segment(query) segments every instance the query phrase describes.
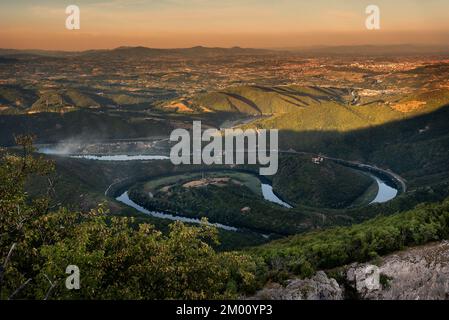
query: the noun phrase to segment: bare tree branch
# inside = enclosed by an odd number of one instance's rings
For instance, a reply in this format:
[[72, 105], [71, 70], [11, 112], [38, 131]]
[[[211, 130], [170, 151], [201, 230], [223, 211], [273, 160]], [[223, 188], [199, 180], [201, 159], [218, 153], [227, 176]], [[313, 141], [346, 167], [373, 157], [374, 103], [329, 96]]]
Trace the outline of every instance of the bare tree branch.
[[45, 273], [43, 274], [44, 276], [50, 284], [51, 286], [53, 283]]
[[47, 292], [45, 298], [44, 296], [44, 300], [48, 300], [49, 297], [51, 293], [56, 286], [57, 285], [57, 281], [55, 281], [51, 286]]
[[9, 251], [5, 261], [3, 265], [3, 269], [6, 269], [6, 267], [9, 261], [12, 254], [12, 252], [15, 248], [16, 247], [16, 243], [13, 243]]
[[18, 288], [9, 296], [8, 300], [10, 300], [22, 290], [27, 286], [30, 281], [31, 283], [32, 278], [30, 278]]
[[56, 287], [57, 281], [53, 282], [52, 282], [46, 274], [44, 274], [45, 278], [47, 279], [50, 284], [50, 287], [47, 292], [44, 298], [44, 300], [47, 300], [49, 297], [53, 289]]

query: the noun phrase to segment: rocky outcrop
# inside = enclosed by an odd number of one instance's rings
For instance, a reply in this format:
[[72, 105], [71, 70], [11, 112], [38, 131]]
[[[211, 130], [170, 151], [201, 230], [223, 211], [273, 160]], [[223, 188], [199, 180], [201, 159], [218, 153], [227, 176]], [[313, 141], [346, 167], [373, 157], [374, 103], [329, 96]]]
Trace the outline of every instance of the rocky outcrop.
[[[361, 299], [376, 299], [399, 300], [409, 299], [416, 300], [436, 300], [449, 299], [449, 242], [445, 241], [444, 242], [413, 248], [394, 254], [382, 258], [378, 268], [375, 267], [379, 276], [380, 288], [376, 286], [365, 286], [362, 284], [366, 282], [363, 277], [357, 278], [361, 281], [356, 281], [356, 289]], [[360, 265], [347, 271], [348, 280], [353, 279], [353, 273], [363, 274], [370, 265]], [[370, 282], [373, 276], [369, 274], [366, 278]]]
[[329, 277], [322, 271], [318, 271], [315, 276], [309, 279], [291, 279], [285, 287], [274, 283], [267, 286], [250, 299], [263, 300], [343, 300], [343, 291], [335, 279]]
[[449, 241], [439, 242], [409, 249], [383, 257], [376, 264], [364, 263], [356, 263], [341, 268], [343, 277], [340, 284], [334, 279], [327, 276], [325, 272], [319, 271], [311, 279], [292, 279], [284, 286], [271, 283], [250, 299], [287, 300], [340, 300], [346, 298], [382, 300], [438, 300], [449, 299]]

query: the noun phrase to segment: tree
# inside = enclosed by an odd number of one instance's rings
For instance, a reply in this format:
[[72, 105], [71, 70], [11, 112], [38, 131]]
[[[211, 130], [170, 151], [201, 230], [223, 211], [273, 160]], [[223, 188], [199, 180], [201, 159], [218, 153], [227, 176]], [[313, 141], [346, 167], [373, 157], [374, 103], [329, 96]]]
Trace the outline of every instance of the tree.
[[[7, 298], [16, 295], [29, 284], [32, 278], [26, 278], [24, 273], [19, 272], [17, 268], [24, 260], [24, 248], [27, 247], [26, 242], [26, 232], [31, 226], [34, 220], [48, 212], [49, 204], [47, 197], [32, 199], [28, 199], [26, 192], [24, 190], [24, 185], [28, 177], [34, 174], [47, 174], [53, 170], [53, 164], [45, 160], [41, 157], [37, 158], [32, 155], [34, 150], [32, 144], [32, 137], [28, 136], [20, 136], [15, 139], [17, 143], [22, 149], [14, 154], [2, 149], [0, 151], [0, 257], [2, 257], [0, 271], [0, 298]], [[25, 269], [30, 268], [29, 264]]]

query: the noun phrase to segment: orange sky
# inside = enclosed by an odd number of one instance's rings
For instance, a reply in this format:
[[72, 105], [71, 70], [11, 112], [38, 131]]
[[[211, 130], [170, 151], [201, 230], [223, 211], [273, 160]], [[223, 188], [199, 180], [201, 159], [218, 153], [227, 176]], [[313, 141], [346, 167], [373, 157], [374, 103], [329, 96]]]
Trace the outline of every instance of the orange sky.
[[[110, 48], [126, 45], [141, 45], [151, 47], [188, 47], [198, 45], [210, 46], [275, 47], [298, 47], [312, 45], [337, 45], [413, 43], [449, 45], [449, 0], [379, 0], [375, 1], [351, 0], [316, 0], [312, 1], [290, 0], [80, 0], [43, 0], [37, 1], [17, 0], [10, 3], [0, 3], [0, 48], [23, 48], [75, 50]], [[381, 30], [370, 31], [365, 28], [365, 7], [369, 4], [377, 4], [381, 10]], [[81, 30], [65, 30], [65, 7], [70, 4], [77, 4], [81, 11]]]

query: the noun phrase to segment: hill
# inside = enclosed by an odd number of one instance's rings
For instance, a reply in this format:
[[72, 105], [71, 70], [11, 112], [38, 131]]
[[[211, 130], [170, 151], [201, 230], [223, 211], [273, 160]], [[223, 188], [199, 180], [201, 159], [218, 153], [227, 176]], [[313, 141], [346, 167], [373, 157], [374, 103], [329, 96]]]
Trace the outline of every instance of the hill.
[[252, 86], [242, 86], [196, 96], [192, 100], [192, 104], [215, 111], [221, 111], [234, 112], [253, 115], [263, 115], [284, 114], [306, 109], [311, 106], [334, 103], [344, 104], [347, 100], [349, 94], [348, 90], [333, 88], [301, 87], [295, 86], [272, 87]]
[[28, 50], [6, 49], [0, 49], [0, 56], [9, 57], [17, 57], [24, 56], [31, 57], [35, 56], [52, 57], [78, 57], [82, 56], [99, 58], [104, 57], [113, 58], [166, 57], [170, 56], [175, 57], [192, 57], [190, 58], [201, 57], [228, 56], [251, 55], [260, 55], [274, 53], [279, 53], [271, 50], [246, 48], [234, 47], [230, 48], [208, 47], [199, 46], [188, 48], [180, 48], [166, 49], [152, 48], [140, 46], [124, 46], [113, 49], [92, 50], [82, 51], [72, 51]]
[[[345, 88], [289, 85], [272, 87], [254, 86], [248, 86], [232, 87], [224, 90], [198, 95], [185, 102], [186, 106], [196, 110], [205, 110], [263, 117], [250, 123], [245, 127], [274, 128], [281, 130], [307, 131], [314, 130], [329, 130], [346, 131], [383, 124], [391, 121], [403, 119], [422, 112], [429, 112], [449, 100], [449, 91], [443, 89], [432, 92], [422, 92], [410, 97], [395, 95], [380, 101], [370, 97], [364, 97], [354, 103], [354, 96], [357, 89]], [[410, 110], [403, 110], [408, 106], [412, 106]]]
[[289, 203], [294, 204], [299, 204], [313, 207], [344, 208], [351, 205], [373, 184], [373, 180], [368, 176], [359, 172], [337, 164], [331, 161], [325, 161], [319, 164], [312, 163], [310, 156], [302, 156], [282, 156], [280, 160], [278, 173], [273, 178], [273, 187], [280, 196], [284, 199], [288, 199]]
[[[55, 86], [51, 88], [42, 88], [38, 86], [30, 87], [23, 85], [0, 85], [0, 106], [4, 106], [3, 114], [7, 113], [9, 114], [53, 112], [62, 113], [88, 108], [92, 109], [110, 107], [149, 107], [152, 101], [156, 99], [154, 95], [150, 93], [139, 94], [123, 90], [117, 90], [114, 92], [99, 92], [95, 89], [84, 87], [75, 87]], [[165, 94], [161, 91], [163, 93], [157, 92], [156, 95]]]
[[90, 96], [78, 90], [72, 89], [67, 90], [53, 90], [45, 91], [41, 92], [39, 98], [34, 102], [29, 110], [27, 110], [27, 113], [50, 112], [64, 112], [71, 111], [77, 108], [96, 108], [100, 107], [100, 103]]
[[23, 111], [25, 109], [31, 107], [31, 106], [37, 98], [37, 94], [34, 90], [25, 88], [17, 85], [0, 85], [0, 104], [12, 109], [16, 109], [17, 112]]

